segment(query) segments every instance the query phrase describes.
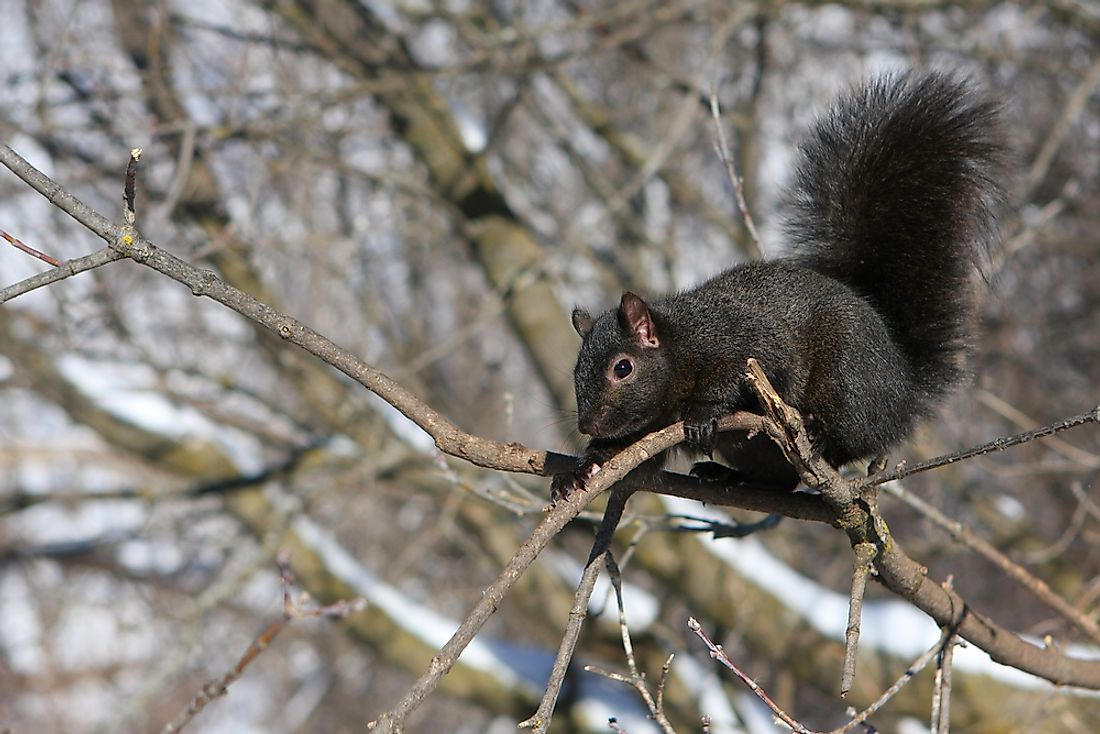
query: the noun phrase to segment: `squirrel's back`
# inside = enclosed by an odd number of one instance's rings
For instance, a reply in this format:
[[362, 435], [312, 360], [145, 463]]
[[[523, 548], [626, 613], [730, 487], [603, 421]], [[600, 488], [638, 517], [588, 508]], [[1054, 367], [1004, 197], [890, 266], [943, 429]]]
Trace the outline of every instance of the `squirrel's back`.
[[792, 257], [801, 264], [843, 282], [865, 298], [883, 318], [894, 342], [904, 355], [920, 398], [914, 409], [924, 413], [960, 379], [970, 310], [970, 279], [996, 235], [993, 208], [1003, 196], [997, 181], [1003, 167], [1006, 149], [1000, 138], [999, 106], [964, 79], [943, 72], [910, 72], [876, 78], [844, 97], [815, 124], [801, 148], [801, 161], [787, 202], [792, 213], [788, 223]]

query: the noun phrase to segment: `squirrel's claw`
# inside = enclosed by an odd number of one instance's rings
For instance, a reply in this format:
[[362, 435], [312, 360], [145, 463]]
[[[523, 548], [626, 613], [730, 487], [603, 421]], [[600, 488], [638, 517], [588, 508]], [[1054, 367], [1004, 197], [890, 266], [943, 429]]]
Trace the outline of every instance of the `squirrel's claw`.
[[565, 500], [575, 491], [582, 491], [585, 486], [585, 476], [579, 471], [554, 475], [551, 484], [551, 506], [559, 501]]
[[597, 463], [590, 462], [584, 464], [574, 471], [554, 475], [551, 484], [551, 507], [559, 501], [567, 499], [574, 491], [584, 491], [588, 479], [600, 471], [601, 466]]
[[712, 459], [717, 435], [717, 418], [710, 418], [702, 421], [686, 420], [684, 427], [686, 443], [691, 447]]

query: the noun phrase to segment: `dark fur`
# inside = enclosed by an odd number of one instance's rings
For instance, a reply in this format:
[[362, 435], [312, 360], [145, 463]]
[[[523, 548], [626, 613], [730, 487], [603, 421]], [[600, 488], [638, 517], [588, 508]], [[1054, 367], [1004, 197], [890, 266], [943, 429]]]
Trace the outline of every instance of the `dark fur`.
[[[574, 312], [574, 324], [584, 339], [575, 370], [580, 428], [594, 437], [587, 458], [597, 461], [645, 433], [684, 418], [692, 444], [707, 453], [714, 447], [747, 478], [769, 477], [786, 487], [795, 475], [764, 439], [746, 445], [740, 437], [713, 437], [713, 419], [736, 410], [757, 408], [743, 378], [748, 357], [758, 359], [781, 396], [812, 420], [816, 446], [834, 466], [878, 454], [900, 442], [960, 380], [968, 329], [970, 280], [995, 231], [991, 208], [1001, 194], [996, 181], [1003, 159], [996, 106], [963, 81], [941, 72], [908, 73], [874, 80], [845, 97], [813, 127], [803, 145], [796, 179], [789, 194], [791, 254], [788, 258], [734, 267], [693, 289], [646, 303], [628, 293], [620, 306], [594, 320], [583, 311]], [[625, 357], [633, 368], [627, 381], [612, 380], [614, 365]]]

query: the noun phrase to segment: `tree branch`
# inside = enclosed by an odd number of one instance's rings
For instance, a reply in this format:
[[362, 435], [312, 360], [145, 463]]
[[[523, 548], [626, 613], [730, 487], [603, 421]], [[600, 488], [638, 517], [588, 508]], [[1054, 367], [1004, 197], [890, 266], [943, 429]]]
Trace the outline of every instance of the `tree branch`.
[[577, 587], [566, 630], [562, 638], [544, 695], [536, 712], [526, 720], [519, 724], [518, 728], [529, 728], [537, 734], [545, 734], [549, 729], [555, 706], [571, 662], [601, 566], [609, 561], [612, 539], [622, 517], [626, 502], [635, 490], [621, 484], [613, 491], [608, 503], [581, 580]]
[[63, 262], [58, 266], [20, 281], [4, 288], [0, 289], [0, 304], [6, 302], [26, 293], [109, 263], [122, 259], [126, 256], [110, 247], [105, 247], [88, 255]]
[[487, 440], [466, 433], [382, 372], [298, 321], [281, 313], [221, 280], [214, 272], [195, 267], [139, 236], [132, 228], [115, 225], [62, 188], [5, 145], [0, 145], [0, 162], [77, 221], [105, 240], [117, 257], [127, 257], [189, 287], [194, 295], [209, 297], [267, 328], [285, 340], [300, 346], [381, 397], [432, 436], [441, 451], [479, 466], [496, 469], [545, 475], [567, 471], [573, 467], [573, 457], [528, 449], [518, 444]]

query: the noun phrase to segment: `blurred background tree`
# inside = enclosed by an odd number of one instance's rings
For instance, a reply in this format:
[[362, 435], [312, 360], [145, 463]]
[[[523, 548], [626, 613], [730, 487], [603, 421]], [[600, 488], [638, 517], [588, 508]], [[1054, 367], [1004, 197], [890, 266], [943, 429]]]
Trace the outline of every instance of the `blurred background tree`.
[[[573, 304], [607, 308], [626, 287], [647, 294], [691, 285], [735, 262], [782, 253], [780, 197], [800, 131], [846, 85], [877, 71], [919, 64], [961, 69], [1004, 98], [1019, 173], [1002, 226], [1006, 245], [991, 269], [973, 365], [975, 380], [903, 452], [912, 461], [1085, 411], [1100, 402], [1100, 187], [1100, 9], [1095, 3], [779, 2], [473, 2], [0, 0], [3, 139], [103, 213], [117, 213], [127, 151], [145, 148], [139, 203], [144, 235], [370, 360], [472, 434], [562, 451], [578, 448], [572, 415]], [[370, 609], [338, 624], [295, 623], [232, 690], [191, 725], [194, 731], [336, 732], [356, 730], [399, 697], [539, 518], [548, 481], [481, 471], [434, 455], [430, 441], [381, 401], [261, 328], [131, 263], [118, 263], [19, 298], [0, 310], [0, 725], [17, 732], [154, 731], [173, 717], [207, 678], [221, 676], [280, 607], [274, 552], [289, 547], [300, 583], [321, 601], [364, 594]], [[680, 731], [698, 731], [700, 715], [715, 716], [715, 731], [770, 731], [737, 685], [725, 683], [683, 625], [689, 613], [701, 619], [739, 662], [800, 718], [826, 728], [845, 720], [836, 692], [842, 646], [782, 595], [723, 560], [736, 541], [661, 530], [668, 503], [636, 496], [623, 537], [638, 543], [625, 571], [640, 665], [655, 677], [668, 652], [677, 651], [665, 705]], [[907, 487], [973, 529], [1094, 618], [1100, 608], [1100, 510], [1093, 495], [1100, 454], [1097, 431], [1087, 430], [912, 479]], [[576, 521], [521, 582], [486, 630], [484, 659], [471, 653], [410, 722], [411, 731], [506, 732], [533, 710], [591, 535], [592, 521]], [[1080, 633], [904, 505], [884, 499], [884, 511], [908, 552], [1005, 625], [1068, 646]], [[960, 671], [952, 706], [958, 731], [1092, 732], [1096, 703], [1044, 686]], [[97, 241], [10, 175], [0, 176], [0, 227], [63, 260], [91, 252]], [[750, 541], [824, 588], [846, 593], [852, 554], [837, 531], [788, 521]], [[606, 716], [638, 713], [630, 692], [577, 670], [559, 708], [554, 731], [607, 731]], [[708, 100], [715, 90], [763, 245], [747, 236], [715, 145]], [[906, 668], [907, 660], [867, 644], [852, 700], [864, 704]], [[928, 675], [873, 720], [881, 732], [901, 731], [928, 716]], [[586, 628], [579, 659], [622, 668], [614, 613]], [[11, 247], [0, 251], [0, 287], [42, 268]], [[721, 707], [701, 692], [722, 686], [729, 698]]]

